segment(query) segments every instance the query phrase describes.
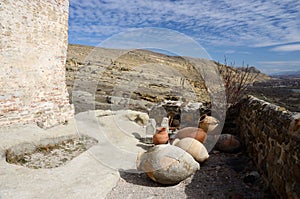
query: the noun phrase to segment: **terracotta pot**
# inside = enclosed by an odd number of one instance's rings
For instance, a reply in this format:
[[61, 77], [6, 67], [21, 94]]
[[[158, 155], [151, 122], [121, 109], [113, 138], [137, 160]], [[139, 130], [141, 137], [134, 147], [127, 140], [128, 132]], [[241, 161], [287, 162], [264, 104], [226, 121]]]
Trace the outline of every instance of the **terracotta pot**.
[[153, 138], [153, 142], [155, 145], [164, 144], [168, 143], [169, 138], [168, 134], [166, 130], [166, 128], [162, 127], [158, 128], [157, 127], [157, 132], [154, 134]]
[[238, 137], [235, 136], [230, 134], [221, 134], [215, 146], [215, 148], [221, 151], [230, 153], [237, 152], [241, 149], [241, 143]]
[[174, 140], [173, 145], [174, 145], [184, 150], [193, 156], [195, 160], [196, 160], [199, 162], [203, 162], [210, 157], [204, 145], [200, 142], [195, 139], [188, 137], [186, 138], [184, 138], [181, 140], [178, 139]]
[[200, 117], [199, 121], [199, 125], [198, 127], [203, 129], [205, 132], [209, 133], [214, 131], [219, 124], [219, 121], [215, 118], [211, 116], [204, 115]]
[[205, 131], [203, 129], [194, 127], [186, 127], [184, 128], [179, 130], [176, 135], [175, 138], [176, 140], [176, 138], [181, 139], [188, 137], [194, 138], [195, 139], [202, 143], [204, 143], [206, 139], [207, 135]]

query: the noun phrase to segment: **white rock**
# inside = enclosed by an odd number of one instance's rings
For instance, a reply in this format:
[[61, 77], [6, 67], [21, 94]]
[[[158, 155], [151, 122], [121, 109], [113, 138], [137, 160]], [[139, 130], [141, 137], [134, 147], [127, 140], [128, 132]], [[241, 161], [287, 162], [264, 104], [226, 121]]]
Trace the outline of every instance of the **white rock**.
[[194, 174], [200, 167], [199, 163], [195, 161], [193, 157], [189, 154], [180, 148], [172, 145], [163, 144], [165, 145], [157, 145], [152, 148], [146, 152], [139, 154], [137, 158], [137, 169], [144, 172], [154, 181], [158, 182], [162, 184], [176, 184]]
[[132, 121], [133, 121], [140, 125], [146, 125], [148, 122], [149, 118], [148, 114], [136, 111], [134, 111], [128, 110], [127, 113], [127, 115], [126, 115], [129, 120]]

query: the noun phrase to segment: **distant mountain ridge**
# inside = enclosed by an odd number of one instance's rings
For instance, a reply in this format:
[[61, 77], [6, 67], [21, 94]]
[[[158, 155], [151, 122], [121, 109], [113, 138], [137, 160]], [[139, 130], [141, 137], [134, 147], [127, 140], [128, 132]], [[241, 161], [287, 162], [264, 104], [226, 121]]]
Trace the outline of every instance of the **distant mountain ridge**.
[[261, 71], [255, 67], [254, 66], [251, 66], [247, 67], [238, 67], [236, 68], [242, 71], [248, 71], [252, 73], [261, 73]]
[[290, 76], [294, 77], [295, 76], [300, 76], [300, 70], [298, 71], [287, 71], [279, 72], [271, 74], [271, 76], [275, 77], [286, 76]]

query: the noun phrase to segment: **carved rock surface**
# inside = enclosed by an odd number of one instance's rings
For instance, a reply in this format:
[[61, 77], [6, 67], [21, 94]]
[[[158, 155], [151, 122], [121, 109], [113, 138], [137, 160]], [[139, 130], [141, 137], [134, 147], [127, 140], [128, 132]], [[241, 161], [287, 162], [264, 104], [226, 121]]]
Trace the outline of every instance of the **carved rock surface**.
[[146, 152], [139, 154], [137, 158], [137, 169], [144, 172], [154, 181], [158, 182], [162, 184], [176, 184], [194, 174], [200, 167], [199, 163], [195, 161], [193, 157], [189, 154], [180, 148], [172, 145], [159, 145], [155, 146]]
[[210, 157], [204, 145], [200, 142], [193, 138], [188, 137], [181, 140], [177, 139], [173, 142], [173, 145], [178, 147], [184, 150], [190, 154], [199, 162], [203, 162]]

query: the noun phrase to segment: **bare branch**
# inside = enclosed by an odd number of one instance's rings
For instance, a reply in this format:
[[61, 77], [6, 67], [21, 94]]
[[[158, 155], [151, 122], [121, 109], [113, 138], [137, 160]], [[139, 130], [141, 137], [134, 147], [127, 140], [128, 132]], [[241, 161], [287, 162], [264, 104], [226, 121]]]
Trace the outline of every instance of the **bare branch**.
[[[229, 106], [238, 102], [243, 95], [248, 86], [255, 80], [258, 75], [258, 73], [252, 73], [248, 64], [246, 67], [243, 67], [243, 70], [239, 70], [230, 66], [227, 65], [227, 60], [226, 55], [224, 59], [225, 59], [224, 64], [216, 63], [218, 65], [219, 71], [222, 76], [224, 80], [224, 84], [226, 92], [227, 98], [227, 102], [228, 106]], [[244, 62], [243, 61], [243, 66], [244, 66]]]

